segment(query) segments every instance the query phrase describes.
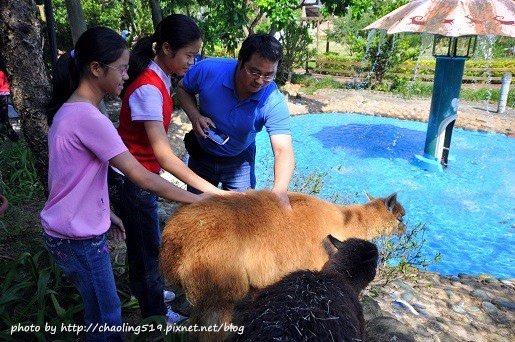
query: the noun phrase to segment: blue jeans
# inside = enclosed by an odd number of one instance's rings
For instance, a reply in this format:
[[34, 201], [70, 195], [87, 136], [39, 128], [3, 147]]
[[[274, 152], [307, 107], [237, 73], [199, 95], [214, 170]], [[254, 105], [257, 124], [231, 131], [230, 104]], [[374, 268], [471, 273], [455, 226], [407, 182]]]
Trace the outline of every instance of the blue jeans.
[[[196, 143], [196, 139], [191, 139], [191, 135], [185, 143], [189, 154], [188, 167], [201, 177], [217, 187], [221, 184], [223, 190], [242, 191], [250, 189], [255, 189], [256, 185], [255, 166], [256, 145], [253, 143], [246, 149], [238, 155], [230, 157], [220, 157], [212, 155], [206, 152]], [[191, 186], [187, 186], [188, 191], [199, 194], [201, 192]]]
[[121, 332], [100, 332], [94, 329], [94, 325], [121, 326], [121, 303], [117, 293], [110, 257], [109, 249], [107, 243], [106, 234], [83, 240], [60, 239], [44, 234], [44, 239], [48, 250], [57, 264], [69, 280], [78, 290], [84, 303], [84, 318], [86, 329], [90, 327], [90, 331], [86, 333], [87, 341], [123, 341]]
[[157, 315], [166, 315], [163, 295], [164, 281], [159, 271], [159, 251], [161, 239], [161, 234], [159, 222], [157, 196], [139, 187], [124, 176], [109, 168], [108, 177], [110, 201], [116, 215], [122, 220], [126, 233], [126, 243], [129, 268], [129, 279], [131, 292], [139, 302], [142, 318]]

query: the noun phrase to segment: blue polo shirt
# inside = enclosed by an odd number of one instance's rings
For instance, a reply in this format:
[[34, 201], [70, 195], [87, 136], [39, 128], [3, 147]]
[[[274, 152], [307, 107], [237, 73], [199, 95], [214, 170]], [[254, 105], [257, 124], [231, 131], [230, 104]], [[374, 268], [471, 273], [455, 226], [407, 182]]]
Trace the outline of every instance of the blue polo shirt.
[[235, 156], [242, 152], [255, 141], [256, 134], [265, 127], [268, 135], [281, 134], [291, 134], [289, 112], [284, 96], [279, 90], [275, 82], [269, 84], [243, 101], [239, 100], [235, 89], [234, 76], [238, 60], [221, 58], [208, 58], [197, 63], [190, 68], [183, 78], [183, 88], [191, 94], [199, 94], [199, 109], [201, 114], [212, 119], [218, 129], [231, 137], [225, 145], [219, 145], [208, 139], [198, 138], [199, 143], [204, 150], [211, 154], [219, 156]]

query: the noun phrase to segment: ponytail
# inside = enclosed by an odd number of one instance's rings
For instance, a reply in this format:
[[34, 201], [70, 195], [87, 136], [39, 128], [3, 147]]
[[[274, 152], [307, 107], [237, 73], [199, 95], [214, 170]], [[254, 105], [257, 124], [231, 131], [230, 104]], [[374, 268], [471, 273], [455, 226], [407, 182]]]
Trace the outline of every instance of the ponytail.
[[47, 122], [49, 126], [52, 124], [54, 116], [63, 103], [67, 101], [79, 85], [80, 79], [80, 73], [74, 58], [72, 58], [71, 53], [67, 52], [60, 57], [57, 62], [53, 73], [52, 90], [52, 96], [46, 107], [45, 113], [47, 118]]
[[155, 53], [152, 46], [154, 44], [153, 40], [153, 36], [141, 38], [136, 44], [131, 52], [129, 63], [129, 79], [125, 81], [123, 89], [120, 95], [123, 99], [127, 87], [148, 67], [150, 60], [154, 59]]
[[104, 27], [94, 27], [85, 31], [79, 38], [73, 50], [62, 55], [57, 62], [54, 71], [52, 83], [52, 93], [51, 98], [46, 107], [45, 112], [49, 126], [52, 124], [55, 114], [59, 109], [70, 97], [79, 85], [84, 73], [89, 73], [89, 67], [91, 63], [96, 62], [107, 65], [119, 59], [123, 52], [127, 50], [127, 46], [125, 40], [117, 33], [111, 29]]

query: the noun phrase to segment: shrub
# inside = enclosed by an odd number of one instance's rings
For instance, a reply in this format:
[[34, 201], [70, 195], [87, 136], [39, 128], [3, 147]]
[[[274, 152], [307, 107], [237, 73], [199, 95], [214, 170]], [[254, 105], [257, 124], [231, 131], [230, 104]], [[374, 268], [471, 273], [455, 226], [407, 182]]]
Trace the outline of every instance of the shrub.
[[430, 260], [421, 256], [421, 251], [426, 241], [424, 237], [427, 227], [423, 224], [419, 224], [408, 230], [404, 235], [399, 237], [391, 236], [385, 236], [372, 240], [377, 245], [380, 252], [381, 262], [379, 266], [377, 279], [380, 279], [385, 285], [395, 279], [408, 279], [416, 281], [416, 273], [420, 270], [425, 270], [430, 264], [439, 262], [442, 254], [438, 253]]

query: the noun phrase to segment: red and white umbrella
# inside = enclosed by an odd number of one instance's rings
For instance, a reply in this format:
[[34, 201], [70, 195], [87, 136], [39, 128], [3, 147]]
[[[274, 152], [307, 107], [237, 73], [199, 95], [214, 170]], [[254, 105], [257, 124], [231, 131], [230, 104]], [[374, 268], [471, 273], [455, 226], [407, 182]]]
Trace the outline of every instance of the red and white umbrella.
[[473, 35], [490, 35], [515, 37], [515, 0], [415, 0], [393, 11], [366, 27], [365, 30], [374, 29], [385, 29], [389, 35], [402, 32], [429, 33], [453, 37]]

